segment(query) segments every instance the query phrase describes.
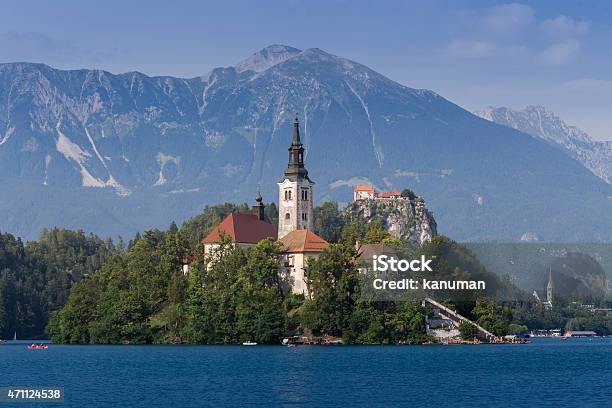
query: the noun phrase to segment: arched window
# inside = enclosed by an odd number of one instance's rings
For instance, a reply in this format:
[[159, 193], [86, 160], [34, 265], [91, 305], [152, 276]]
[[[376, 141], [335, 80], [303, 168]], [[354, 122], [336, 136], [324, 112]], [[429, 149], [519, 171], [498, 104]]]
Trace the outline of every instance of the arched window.
[[285, 219], [288, 220], [290, 220], [290, 213], [287, 212], [285, 215]]

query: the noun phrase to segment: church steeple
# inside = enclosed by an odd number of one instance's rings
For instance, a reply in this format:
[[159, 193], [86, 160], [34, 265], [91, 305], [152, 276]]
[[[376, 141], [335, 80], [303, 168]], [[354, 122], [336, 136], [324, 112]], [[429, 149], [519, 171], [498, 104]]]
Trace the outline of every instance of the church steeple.
[[292, 146], [302, 146], [300, 139], [299, 126], [299, 122], [298, 113], [296, 113], [294, 120]]
[[306, 229], [312, 230], [314, 228], [313, 219], [313, 191], [314, 183], [310, 179], [307, 171], [304, 165], [304, 147], [301, 142], [300, 135], [299, 120], [296, 114], [293, 124], [293, 131], [291, 144], [288, 150], [289, 154], [288, 165], [284, 173], [283, 179], [279, 181], [279, 214], [278, 235], [279, 239], [292, 231]]
[[304, 148], [300, 139], [300, 134], [298, 114], [296, 113], [293, 125], [293, 133], [292, 142], [289, 148], [289, 159], [287, 168], [285, 171], [285, 177], [293, 181], [300, 179], [308, 179], [308, 172], [304, 165]]

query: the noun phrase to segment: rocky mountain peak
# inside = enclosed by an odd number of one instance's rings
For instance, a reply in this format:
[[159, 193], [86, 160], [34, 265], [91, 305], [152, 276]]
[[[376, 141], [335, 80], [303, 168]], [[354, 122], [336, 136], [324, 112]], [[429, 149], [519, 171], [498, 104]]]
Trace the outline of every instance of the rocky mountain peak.
[[299, 49], [284, 45], [270, 45], [255, 53], [238, 63], [235, 67], [237, 72], [242, 72], [250, 70], [259, 73], [264, 71], [273, 66], [283, 62], [297, 55], [302, 51]]
[[513, 128], [537, 138], [542, 139], [559, 147], [582, 164], [593, 173], [608, 183], [612, 185], [612, 144], [608, 142], [602, 142], [592, 139], [588, 134], [577, 127], [569, 125], [554, 113], [542, 106], [532, 105], [520, 110], [516, 110], [506, 107], [488, 107], [473, 113], [484, 119]]

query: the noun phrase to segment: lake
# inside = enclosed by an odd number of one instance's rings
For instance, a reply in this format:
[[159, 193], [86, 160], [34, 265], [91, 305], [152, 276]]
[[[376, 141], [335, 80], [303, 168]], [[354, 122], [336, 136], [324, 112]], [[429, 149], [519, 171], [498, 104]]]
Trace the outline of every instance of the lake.
[[[302, 346], [295, 348], [276, 346], [73, 346], [51, 345], [48, 350], [27, 350], [24, 345], [0, 345], [0, 387], [62, 387], [65, 392], [65, 402], [44, 405], [62, 407], [185, 407], [218, 406], [323, 406], [496, 407], [612, 407], [612, 338], [599, 339], [537, 339], [530, 345], [430, 346]], [[32, 402], [2, 406], [43, 406]]]

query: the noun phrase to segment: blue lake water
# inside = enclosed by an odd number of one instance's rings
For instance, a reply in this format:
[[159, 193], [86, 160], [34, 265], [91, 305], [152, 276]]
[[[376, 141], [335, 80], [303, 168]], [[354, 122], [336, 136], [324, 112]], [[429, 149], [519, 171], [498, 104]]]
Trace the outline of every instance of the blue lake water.
[[537, 339], [530, 345], [430, 346], [304, 346], [293, 348], [274, 346], [52, 346], [47, 350], [27, 350], [24, 345], [0, 345], [0, 387], [62, 387], [65, 392], [65, 402], [52, 404], [22, 403], [2, 406], [113, 407], [191, 407], [214, 406], [322, 406], [495, 407], [612, 407], [612, 338], [602, 339]]

